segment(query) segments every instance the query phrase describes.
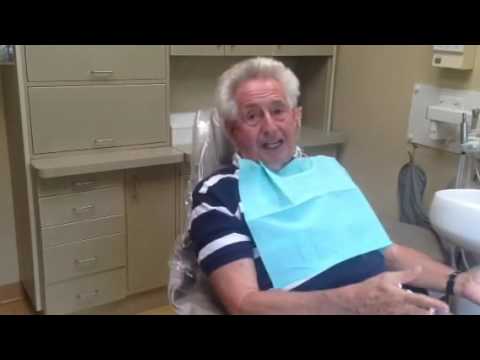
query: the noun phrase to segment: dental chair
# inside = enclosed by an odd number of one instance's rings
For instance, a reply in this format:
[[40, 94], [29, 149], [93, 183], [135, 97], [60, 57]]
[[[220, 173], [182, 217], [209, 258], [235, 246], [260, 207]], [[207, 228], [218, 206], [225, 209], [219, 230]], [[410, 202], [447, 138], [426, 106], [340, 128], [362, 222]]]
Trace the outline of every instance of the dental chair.
[[[193, 128], [192, 149], [190, 160], [190, 178], [188, 182], [185, 200], [187, 219], [183, 233], [176, 241], [170, 263], [170, 272], [168, 290], [169, 303], [174, 306], [176, 313], [180, 315], [221, 315], [226, 313], [222, 305], [216, 298], [206, 276], [202, 272], [196, 260], [196, 256], [188, 233], [193, 190], [200, 180], [223, 167], [230, 165], [234, 151], [230, 143], [224, 134], [216, 110], [209, 109], [197, 111]], [[423, 252], [441, 262], [446, 262], [435, 236], [427, 230], [419, 227], [399, 222], [393, 219], [381, 219], [386, 231], [390, 236], [393, 242], [410, 247]]]
[[185, 200], [187, 219], [183, 233], [177, 240], [172, 258], [170, 262], [170, 273], [168, 289], [169, 302], [174, 306], [177, 314], [182, 315], [206, 315], [225, 314], [223, 307], [216, 299], [209, 284], [208, 280], [199, 267], [188, 231], [191, 212], [192, 198], [192, 192], [198, 182], [215, 171], [232, 164], [233, 148], [223, 132], [217, 112], [212, 109], [198, 111], [193, 125], [192, 148], [190, 159], [190, 178], [188, 182]]

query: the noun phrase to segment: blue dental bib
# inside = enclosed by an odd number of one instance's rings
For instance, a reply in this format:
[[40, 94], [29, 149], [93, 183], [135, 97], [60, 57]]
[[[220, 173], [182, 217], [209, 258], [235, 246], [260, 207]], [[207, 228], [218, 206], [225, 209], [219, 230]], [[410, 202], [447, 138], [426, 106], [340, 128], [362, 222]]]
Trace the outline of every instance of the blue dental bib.
[[384, 229], [365, 197], [342, 166], [333, 158], [322, 156], [296, 158], [278, 172], [273, 172], [263, 165], [250, 160], [241, 159], [239, 163], [239, 187], [241, 204], [245, 219], [262, 260], [275, 288], [288, 290], [297, 286], [335, 265], [353, 257], [386, 247], [392, 244]]

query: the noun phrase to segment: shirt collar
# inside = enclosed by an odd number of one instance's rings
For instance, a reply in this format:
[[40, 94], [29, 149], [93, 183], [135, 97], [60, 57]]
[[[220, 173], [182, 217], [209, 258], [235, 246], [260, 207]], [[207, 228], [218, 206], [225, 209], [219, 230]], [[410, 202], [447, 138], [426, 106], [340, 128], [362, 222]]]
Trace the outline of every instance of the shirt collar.
[[[232, 159], [232, 162], [235, 167], [239, 168], [240, 159], [242, 159], [242, 157], [236, 152], [235, 152]], [[306, 157], [307, 155], [303, 152], [301, 148], [297, 146], [293, 157], [294, 158]]]

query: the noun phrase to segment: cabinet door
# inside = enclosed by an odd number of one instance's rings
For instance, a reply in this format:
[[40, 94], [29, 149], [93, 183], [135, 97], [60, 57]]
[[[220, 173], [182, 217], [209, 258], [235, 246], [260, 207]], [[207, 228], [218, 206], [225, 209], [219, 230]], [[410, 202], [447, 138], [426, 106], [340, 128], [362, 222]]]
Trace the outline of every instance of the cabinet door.
[[329, 56], [333, 55], [333, 51], [334, 47], [333, 45], [276, 45], [275, 54], [277, 56]]
[[167, 77], [167, 47], [163, 45], [148, 46], [106, 45], [65, 45], [45, 46], [25, 46], [28, 81], [93, 81], [126, 80], [160, 80], [165, 81]]
[[166, 144], [169, 140], [169, 133], [167, 121], [167, 84], [138, 84], [132, 85], [59, 86], [55, 87], [29, 87], [30, 114], [32, 130], [33, 147], [35, 153], [43, 153], [89, 149], [103, 147], [111, 147], [157, 143]]
[[229, 56], [273, 56], [275, 48], [275, 45], [226, 45], [225, 54]]
[[175, 185], [175, 166], [170, 165], [127, 170], [127, 232], [128, 236], [127, 243], [128, 290], [130, 294], [164, 286], [168, 283], [169, 268], [168, 263], [171, 253], [175, 237], [176, 192]]
[[173, 56], [225, 56], [225, 45], [170, 45], [170, 54]]

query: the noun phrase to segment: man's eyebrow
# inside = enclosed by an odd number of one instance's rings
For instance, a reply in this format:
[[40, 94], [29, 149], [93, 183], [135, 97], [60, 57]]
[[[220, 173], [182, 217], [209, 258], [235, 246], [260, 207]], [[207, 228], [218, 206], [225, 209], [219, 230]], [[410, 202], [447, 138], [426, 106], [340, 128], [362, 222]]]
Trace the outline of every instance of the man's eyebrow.
[[270, 103], [273, 105], [287, 105], [287, 102], [282, 99], [283, 100], [279, 99], [277, 100], [275, 100]]
[[249, 104], [245, 104], [243, 107], [243, 108], [248, 110], [251, 109], [257, 108], [261, 107], [257, 104], [253, 103]]

